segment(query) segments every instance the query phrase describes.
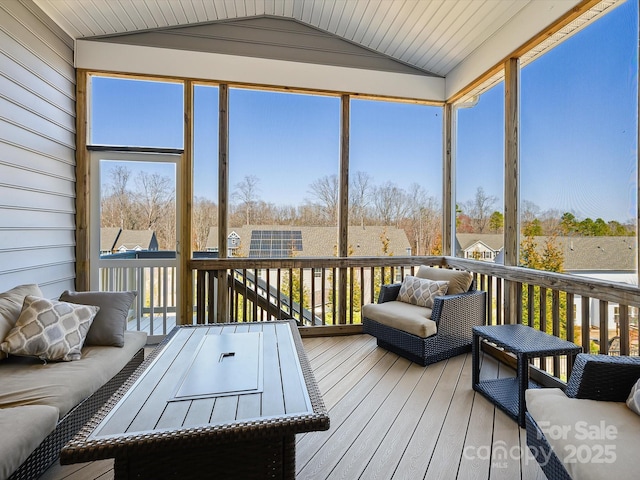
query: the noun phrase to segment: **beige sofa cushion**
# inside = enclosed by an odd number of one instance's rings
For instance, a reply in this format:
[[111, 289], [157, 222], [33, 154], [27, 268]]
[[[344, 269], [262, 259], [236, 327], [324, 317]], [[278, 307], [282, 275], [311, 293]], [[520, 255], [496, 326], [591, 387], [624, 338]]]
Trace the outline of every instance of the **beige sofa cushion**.
[[[10, 331], [14, 326], [21, 313], [25, 297], [28, 295], [33, 295], [41, 297], [42, 293], [38, 285], [33, 284], [18, 286], [0, 294], [0, 342], [2, 342]], [[0, 359], [6, 358], [6, 354], [0, 351]]]
[[640, 417], [631, 411], [624, 402], [609, 402], [569, 398], [559, 389], [532, 389], [526, 391], [527, 408], [572, 478], [583, 480], [622, 479], [637, 478], [638, 472], [637, 468], [638, 442], [640, 438]]
[[58, 420], [58, 411], [55, 407], [40, 405], [14, 407], [0, 409], [0, 479], [6, 479], [22, 464], [39, 444], [54, 430]]
[[432, 310], [428, 308], [414, 305], [398, 301], [391, 301], [378, 304], [368, 304], [363, 306], [362, 312], [363, 316], [384, 325], [408, 332], [414, 335], [424, 338], [437, 334], [437, 326], [435, 322], [430, 319]]
[[436, 281], [448, 281], [449, 283], [447, 295], [460, 294], [468, 291], [473, 280], [473, 276], [470, 272], [440, 268], [428, 267], [424, 265], [420, 266], [416, 275], [417, 277]]
[[3, 361], [0, 367], [2, 378], [0, 385], [0, 408], [28, 405], [46, 405], [58, 408], [61, 419], [76, 405], [96, 391], [123, 368], [137, 351], [146, 344], [146, 333], [127, 331], [125, 335], [125, 345], [121, 348], [106, 346], [94, 346], [82, 348], [82, 359], [74, 362], [51, 362], [46, 364], [36, 359], [25, 357], [11, 357]]

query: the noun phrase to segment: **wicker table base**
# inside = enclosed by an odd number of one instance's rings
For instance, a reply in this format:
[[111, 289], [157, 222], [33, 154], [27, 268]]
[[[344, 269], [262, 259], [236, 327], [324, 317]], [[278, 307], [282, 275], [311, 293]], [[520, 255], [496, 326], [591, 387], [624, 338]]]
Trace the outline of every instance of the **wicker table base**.
[[[517, 421], [520, 427], [525, 427], [525, 415], [526, 411], [525, 392], [526, 388], [538, 388], [539, 386], [529, 380], [529, 359], [537, 357], [567, 355], [571, 363], [576, 355], [581, 352], [581, 348], [573, 343], [523, 325], [498, 325], [496, 326], [479, 326], [473, 327], [472, 357], [473, 373], [472, 385], [474, 390], [482, 394], [500, 408], [512, 418]], [[517, 360], [517, 373], [515, 378], [494, 379], [480, 381], [479, 374], [480, 368], [479, 355], [481, 338], [488, 340], [508, 352], [515, 353]]]

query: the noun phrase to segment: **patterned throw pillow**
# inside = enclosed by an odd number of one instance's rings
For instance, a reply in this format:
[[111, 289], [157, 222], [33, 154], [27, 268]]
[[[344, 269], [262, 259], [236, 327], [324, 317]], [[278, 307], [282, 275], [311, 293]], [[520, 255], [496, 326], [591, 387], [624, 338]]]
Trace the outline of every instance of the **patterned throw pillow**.
[[398, 295], [397, 300], [408, 303], [429, 308], [433, 308], [433, 301], [434, 297], [446, 294], [448, 287], [448, 281], [434, 281], [411, 276], [406, 276], [403, 281]]
[[14, 327], [0, 345], [0, 349], [6, 353], [21, 356], [34, 356], [44, 360], [62, 360], [66, 361], [77, 360], [81, 358], [81, 349], [90, 326], [99, 308], [94, 306], [79, 305], [36, 297], [32, 295], [25, 296], [22, 311]]
[[627, 400], [626, 403], [629, 408], [637, 414], [640, 415], [640, 378], [633, 387]]

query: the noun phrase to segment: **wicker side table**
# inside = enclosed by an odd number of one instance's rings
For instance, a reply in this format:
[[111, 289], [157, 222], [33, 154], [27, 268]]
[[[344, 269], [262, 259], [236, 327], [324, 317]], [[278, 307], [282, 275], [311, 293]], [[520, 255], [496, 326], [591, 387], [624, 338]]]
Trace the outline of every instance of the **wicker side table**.
[[[473, 327], [472, 359], [472, 387], [487, 398], [511, 417], [518, 422], [520, 427], [525, 427], [525, 415], [526, 411], [525, 392], [526, 388], [540, 388], [537, 384], [529, 380], [529, 360], [538, 357], [567, 355], [571, 363], [582, 349], [575, 344], [524, 325], [499, 325], [495, 326], [479, 326]], [[494, 379], [480, 381], [479, 371], [480, 367], [479, 356], [481, 339], [485, 339], [495, 344], [506, 351], [515, 354], [517, 361], [517, 370], [515, 378]]]

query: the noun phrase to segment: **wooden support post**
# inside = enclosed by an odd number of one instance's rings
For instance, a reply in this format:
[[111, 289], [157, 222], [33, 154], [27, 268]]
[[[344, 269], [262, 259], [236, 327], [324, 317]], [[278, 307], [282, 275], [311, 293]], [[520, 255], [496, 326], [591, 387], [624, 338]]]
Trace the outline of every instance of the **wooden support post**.
[[[519, 58], [510, 58], [505, 63], [505, 182], [504, 205], [504, 264], [508, 266], [517, 266], [519, 262], [519, 145]], [[517, 310], [517, 296], [522, 294], [515, 282], [507, 281], [505, 287], [505, 323], [512, 324], [519, 323], [518, 318], [520, 314]]]
[[90, 158], [86, 147], [87, 135], [87, 79], [88, 75], [85, 70], [77, 69], [76, 74], [76, 198], [76, 214], [75, 218], [76, 228], [76, 243], [75, 252], [76, 260], [75, 264], [76, 270], [75, 289], [79, 291], [85, 291], [90, 289], [90, 250], [91, 246], [90, 237], [90, 199], [89, 195], [90, 177]]
[[178, 195], [180, 199], [180, 214], [178, 218], [180, 235], [180, 244], [176, 246], [178, 255], [179, 271], [178, 305], [181, 305], [177, 324], [193, 324], [193, 275], [189, 265], [192, 254], [192, 216], [193, 194], [193, 114], [194, 110], [193, 99], [193, 82], [187, 79], [184, 83], [184, 152], [178, 167], [180, 171], [181, 185]]
[[[348, 218], [349, 196], [348, 186], [349, 178], [349, 150], [350, 128], [350, 96], [345, 94], [341, 98], [341, 122], [340, 169], [339, 176], [340, 180], [339, 195], [338, 226], [338, 257], [348, 257]], [[338, 323], [342, 324], [346, 323], [347, 315], [347, 268], [340, 268], [338, 274]]]
[[[227, 84], [220, 84], [219, 89], [219, 137], [218, 180], [218, 258], [227, 258], [227, 240], [229, 188], [229, 169], [228, 154], [229, 150], [228, 137], [228, 122], [229, 88]], [[217, 311], [216, 322], [222, 322], [226, 323], [230, 321], [228, 303], [228, 294], [227, 269], [216, 270], [216, 277], [218, 286], [217, 293]]]
[[[452, 243], [455, 221], [455, 217], [453, 193], [453, 155], [452, 151], [453, 145], [453, 108], [451, 103], [446, 103], [443, 108], [443, 191], [443, 220], [441, 233], [442, 235], [442, 255], [450, 256], [455, 254], [452, 248]], [[424, 252], [425, 255], [431, 252]]]

